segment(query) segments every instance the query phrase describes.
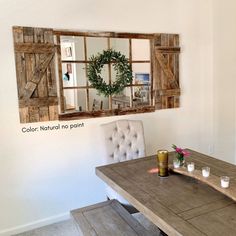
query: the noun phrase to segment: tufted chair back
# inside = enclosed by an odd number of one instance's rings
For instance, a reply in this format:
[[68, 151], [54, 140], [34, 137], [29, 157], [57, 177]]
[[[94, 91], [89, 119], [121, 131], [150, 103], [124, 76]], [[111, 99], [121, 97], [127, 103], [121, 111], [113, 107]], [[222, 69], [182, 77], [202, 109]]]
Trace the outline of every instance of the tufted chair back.
[[106, 158], [105, 159], [106, 164], [118, 162], [139, 158], [145, 156], [145, 148], [144, 133], [143, 128], [142, 121], [128, 120], [119, 120], [106, 124], [102, 125], [102, 127], [105, 139]]
[[[143, 126], [142, 121], [126, 120], [119, 120], [112, 122], [108, 123], [101, 126], [102, 128], [105, 140], [105, 148], [106, 150], [105, 163], [108, 164], [125, 161], [142, 157], [145, 157], [146, 153], [145, 152], [145, 146]], [[130, 213], [138, 211], [133, 207], [121, 196], [108, 186], [106, 188], [106, 194], [109, 199], [116, 199], [123, 204]]]

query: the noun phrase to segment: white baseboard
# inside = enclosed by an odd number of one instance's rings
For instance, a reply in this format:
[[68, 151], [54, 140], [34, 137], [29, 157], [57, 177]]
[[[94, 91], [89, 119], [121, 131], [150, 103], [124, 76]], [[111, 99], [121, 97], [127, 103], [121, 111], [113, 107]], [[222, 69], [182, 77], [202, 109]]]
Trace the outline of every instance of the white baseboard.
[[18, 226], [11, 228], [10, 228], [0, 231], [0, 236], [9, 236], [27, 231], [34, 229], [51, 224], [59, 222], [64, 220], [68, 220], [70, 217], [70, 213], [68, 212], [66, 213], [65, 213], [57, 215], [39, 220], [23, 225]]

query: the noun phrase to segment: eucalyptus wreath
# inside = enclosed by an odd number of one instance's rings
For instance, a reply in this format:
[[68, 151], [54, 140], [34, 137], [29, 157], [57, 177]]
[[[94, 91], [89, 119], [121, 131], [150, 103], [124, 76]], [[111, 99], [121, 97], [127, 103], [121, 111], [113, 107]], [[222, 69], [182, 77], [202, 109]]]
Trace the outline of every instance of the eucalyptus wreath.
[[[100, 94], [104, 94], [102, 95], [107, 96], [120, 93], [124, 88], [126, 86], [132, 82], [132, 70], [127, 58], [119, 52], [115, 51], [116, 50], [108, 49], [110, 50], [105, 50], [101, 53], [98, 53], [95, 57], [93, 54], [89, 60], [91, 61], [88, 66], [87, 69], [88, 75], [88, 79], [91, 84], [99, 93]], [[102, 77], [101, 73], [103, 68], [105, 64], [107, 64], [111, 62], [113, 67], [116, 72], [115, 81], [109, 84], [106, 84], [106, 83]]]

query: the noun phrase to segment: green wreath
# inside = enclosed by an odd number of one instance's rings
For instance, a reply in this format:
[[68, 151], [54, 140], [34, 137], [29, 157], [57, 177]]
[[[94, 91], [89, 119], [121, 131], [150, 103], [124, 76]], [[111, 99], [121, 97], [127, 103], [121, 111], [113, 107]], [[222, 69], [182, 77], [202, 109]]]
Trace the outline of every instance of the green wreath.
[[[107, 96], [120, 93], [124, 88], [126, 86], [132, 82], [132, 77], [133, 79], [131, 67], [127, 58], [119, 52], [110, 49], [108, 50], [104, 50], [103, 53], [98, 53], [97, 57], [93, 55], [89, 60], [92, 62], [88, 65], [87, 69], [88, 75], [88, 79], [92, 86], [93, 87], [100, 93], [98, 94], [102, 94], [107, 97]], [[103, 70], [104, 65], [109, 63], [115, 63], [113, 64], [112, 64], [116, 72], [116, 76], [115, 81], [110, 84], [106, 84], [106, 83], [101, 76], [102, 68]]]

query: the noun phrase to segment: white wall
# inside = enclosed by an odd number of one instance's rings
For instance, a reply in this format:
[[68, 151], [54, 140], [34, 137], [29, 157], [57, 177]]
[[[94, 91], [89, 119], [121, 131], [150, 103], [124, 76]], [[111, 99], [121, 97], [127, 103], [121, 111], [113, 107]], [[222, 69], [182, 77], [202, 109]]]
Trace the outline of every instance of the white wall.
[[212, 81], [212, 54], [211, 9], [210, 0], [151, 0], [147, 1], [141, 0], [100, 1], [92, 0], [50, 0], [35, 1], [31, 0], [0, 0], [0, 43], [0, 59], [1, 71], [0, 104], [1, 111], [0, 124], [1, 143], [0, 148], [0, 236], [6, 235], [67, 217], [69, 210], [97, 202], [105, 199], [103, 184], [94, 174], [94, 167], [102, 164], [103, 149], [101, 145], [99, 125], [116, 119], [118, 117], [83, 120], [85, 127], [72, 130], [65, 130], [31, 133], [21, 133], [22, 127], [38, 127], [39, 125], [72, 124], [78, 122], [48, 122], [23, 125], [19, 124], [17, 92], [12, 34], [11, 29], [13, 25], [47, 27], [68, 29], [137, 32], [179, 33], [181, 45], [180, 72], [182, 93], [181, 100], [181, 108], [172, 110], [164, 110], [153, 113], [126, 116], [121, 118], [143, 119], [144, 124], [148, 154], [154, 154], [158, 148], [170, 148], [172, 143], [191, 148], [207, 153], [209, 145], [213, 145], [212, 140]]
[[227, 3], [221, 0], [213, 0], [213, 40], [214, 45], [213, 52], [213, 59], [214, 57], [213, 66], [214, 72], [213, 76], [214, 80], [214, 132], [215, 154], [218, 158], [226, 160], [235, 163], [236, 159], [236, 118], [235, 114], [236, 110], [236, 64], [236, 28], [234, 24], [236, 21], [236, 0], [228, 0]]

